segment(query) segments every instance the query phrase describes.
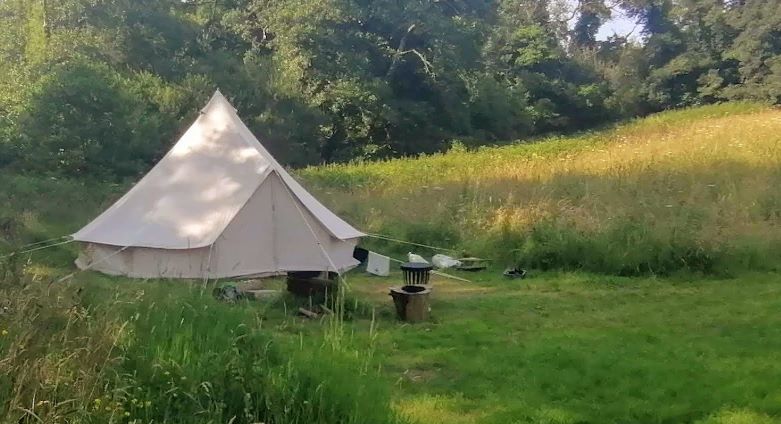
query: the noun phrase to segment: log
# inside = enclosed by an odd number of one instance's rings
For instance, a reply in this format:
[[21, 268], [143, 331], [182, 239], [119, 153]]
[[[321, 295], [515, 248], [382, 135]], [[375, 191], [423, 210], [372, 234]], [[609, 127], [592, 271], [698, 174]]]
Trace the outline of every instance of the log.
[[260, 300], [275, 297], [280, 294], [280, 290], [274, 290], [261, 289], [257, 290], [245, 290], [245, 292], [251, 295], [256, 299]]
[[429, 301], [430, 289], [422, 286], [404, 286], [398, 287], [390, 288], [390, 295], [393, 299], [398, 318], [404, 321], [412, 323], [427, 321], [429, 317], [430, 310]]
[[298, 310], [299, 313], [307, 318], [313, 319], [317, 319], [319, 316], [318, 314], [312, 311], [306, 309], [302, 307], [301, 306]]

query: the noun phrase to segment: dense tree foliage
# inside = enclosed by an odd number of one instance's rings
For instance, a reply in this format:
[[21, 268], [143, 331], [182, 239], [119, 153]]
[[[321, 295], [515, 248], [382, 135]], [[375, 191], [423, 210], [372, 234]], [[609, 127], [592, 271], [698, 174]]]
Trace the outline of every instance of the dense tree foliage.
[[[423, 153], [446, 149], [455, 139], [472, 146], [525, 137], [543, 132], [577, 130], [611, 120], [680, 106], [748, 98], [781, 103], [781, 3], [776, 0], [517, 0], [65, 0], [0, 0], [0, 166], [77, 175], [133, 176], [157, 160], [214, 89], [220, 88], [235, 104], [247, 123], [279, 157], [291, 165]], [[599, 28], [618, 10], [634, 18], [640, 26], [638, 38], [613, 37], [601, 42], [596, 37]]]

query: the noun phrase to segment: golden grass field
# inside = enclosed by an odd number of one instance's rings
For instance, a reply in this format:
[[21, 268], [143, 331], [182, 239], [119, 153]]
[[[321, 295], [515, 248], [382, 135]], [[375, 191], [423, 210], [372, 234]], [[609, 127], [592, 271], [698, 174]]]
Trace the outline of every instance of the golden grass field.
[[608, 130], [571, 137], [546, 139], [538, 142], [468, 151], [461, 149], [420, 159], [328, 166], [308, 169], [301, 173], [328, 204], [368, 231], [389, 234], [421, 242], [456, 247], [483, 255], [523, 261], [530, 266], [576, 268], [620, 274], [663, 273], [684, 269], [706, 272], [778, 266], [779, 255], [767, 256], [767, 250], [780, 246], [781, 174], [781, 110], [749, 104], [728, 104], [660, 114]]

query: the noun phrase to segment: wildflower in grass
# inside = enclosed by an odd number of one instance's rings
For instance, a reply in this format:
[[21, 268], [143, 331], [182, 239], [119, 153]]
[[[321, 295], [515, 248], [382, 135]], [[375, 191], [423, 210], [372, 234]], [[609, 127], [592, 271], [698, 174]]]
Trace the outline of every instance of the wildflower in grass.
[[169, 376], [170, 374], [170, 372], [169, 371], [165, 371], [164, 374], [165, 376]]
[[3, 337], [4, 336], [5, 336], [9, 334], [8, 330], [4, 329], [3, 329], [1, 333]]
[[130, 416], [130, 412], [125, 411], [123, 415], [126, 417], [129, 417]]

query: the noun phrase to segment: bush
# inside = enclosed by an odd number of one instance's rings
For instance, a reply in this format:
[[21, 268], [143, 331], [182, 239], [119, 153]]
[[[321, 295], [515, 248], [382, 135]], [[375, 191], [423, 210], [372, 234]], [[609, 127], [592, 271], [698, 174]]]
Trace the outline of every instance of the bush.
[[50, 72], [35, 83], [19, 108], [22, 112], [16, 127], [18, 143], [23, 167], [30, 171], [63, 174], [73, 176], [134, 176], [147, 169], [149, 164], [161, 156], [181, 125], [181, 120], [189, 117], [206, 98], [211, 87], [207, 79], [187, 78], [182, 86], [166, 83], [158, 77], [147, 73], [121, 74], [104, 64], [75, 61], [54, 66]]

